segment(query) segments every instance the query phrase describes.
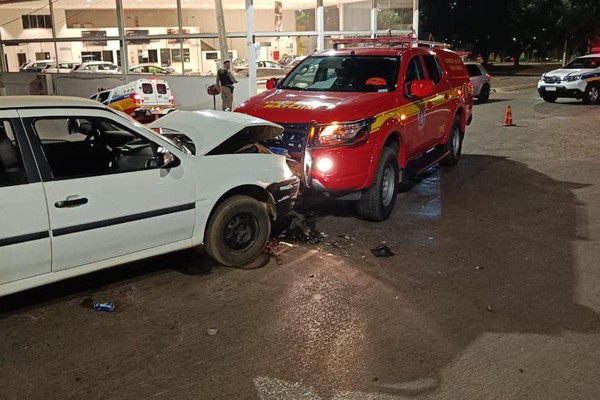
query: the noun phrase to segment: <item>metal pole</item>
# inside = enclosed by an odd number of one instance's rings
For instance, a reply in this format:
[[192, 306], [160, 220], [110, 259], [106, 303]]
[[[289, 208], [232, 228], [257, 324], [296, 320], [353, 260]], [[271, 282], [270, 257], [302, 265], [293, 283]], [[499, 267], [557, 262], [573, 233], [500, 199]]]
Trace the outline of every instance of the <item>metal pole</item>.
[[567, 39], [565, 39], [563, 52], [562, 65], [563, 66], [567, 65], [566, 64], [567, 58], [567, 43], [568, 43]]
[[54, 45], [55, 55], [55, 59], [57, 70], [58, 71], [59, 70], [58, 65], [59, 59], [58, 48], [56, 40], [55, 15], [54, 17], [53, 1], [49, 0], [49, 9], [51, 17], [52, 27], [52, 36]]
[[317, 38], [317, 50], [319, 51], [323, 50], [325, 46], [324, 33], [324, 13], [323, 0], [317, 0], [317, 12], [316, 16], [317, 30], [318, 35]]
[[[184, 51], [183, 42], [184, 44], [183, 35], [183, 22], [182, 9], [181, 0], [177, 0], [176, 2], [178, 22], [178, 29], [180, 40], [180, 50], [182, 70], [182, 74], [185, 74], [185, 64]], [[161, 62], [162, 64], [162, 59]]]
[[215, 7], [219, 39], [219, 43], [221, 59], [221, 63], [229, 58], [228, 51], [227, 36], [224, 19], [223, 6], [221, 0], [215, 0]]
[[0, 71], [3, 72], [8, 72], [8, 65], [5, 64], [5, 59], [4, 46], [2, 43], [2, 28], [0, 25]]
[[376, 38], [377, 36], [377, 32], [378, 28], [377, 23], [377, 14], [378, 12], [377, 7], [376, 0], [372, 0], [371, 7], [371, 38]]
[[248, 59], [249, 71], [249, 96], [251, 97], [257, 94], [257, 76], [256, 57], [255, 36], [254, 15], [253, 0], [246, 0], [246, 35]]
[[412, 22], [413, 29], [412, 27], [415, 37], [418, 38], [419, 36], [419, 0], [413, 0], [413, 24]]
[[129, 70], [128, 57], [128, 48], [127, 44], [125, 40], [125, 36], [124, 21], [125, 21], [122, 0], [116, 0], [117, 22], [119, 34], [119, 39], [121, 51], [121, 63], [122, 71], [127, 75]]

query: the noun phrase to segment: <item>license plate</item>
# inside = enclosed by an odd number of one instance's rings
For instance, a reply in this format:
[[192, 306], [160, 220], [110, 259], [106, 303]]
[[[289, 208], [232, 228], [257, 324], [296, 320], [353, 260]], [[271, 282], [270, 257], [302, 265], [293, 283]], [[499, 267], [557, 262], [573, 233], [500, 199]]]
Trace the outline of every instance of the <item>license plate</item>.
[[556, 91], [556, 87], [546, 87], [545, 90], [548, 91]]

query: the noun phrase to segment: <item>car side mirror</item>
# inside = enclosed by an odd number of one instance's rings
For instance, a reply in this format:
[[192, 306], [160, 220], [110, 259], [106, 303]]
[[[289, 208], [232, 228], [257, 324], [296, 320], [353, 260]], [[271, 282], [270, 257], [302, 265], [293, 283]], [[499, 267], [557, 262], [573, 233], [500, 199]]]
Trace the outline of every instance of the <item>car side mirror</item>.
[[430, 80], [413, 80], [410, 85], [410, 95], [418, 99], [422, 99], [433, 95], [435, 90], [434, 86], [435, 86], [434, 82]]
[[159, 147], [157, 151], [155, 159], [157, 167], [165, 169], [168, 168], [173, 168], [179, 166], [181, 163], [180, 159], [175, 156], [168, 150], [161, 147]]
[[279, 83], [279, 78], [269, 78], [266, 83], [266, 88], [269, 90], [277, 87]]

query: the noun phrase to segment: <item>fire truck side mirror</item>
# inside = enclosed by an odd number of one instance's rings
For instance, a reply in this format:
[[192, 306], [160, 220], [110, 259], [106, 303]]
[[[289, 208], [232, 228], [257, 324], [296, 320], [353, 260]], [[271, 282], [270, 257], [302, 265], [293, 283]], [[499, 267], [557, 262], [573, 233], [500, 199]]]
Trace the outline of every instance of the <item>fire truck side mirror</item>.
[[279, 83], [279, 78], [269, 78], [266, 83], [266, 87], [268, 91], [269, 90], [275, 88]]
[[418, 99], [422, 99], [430, 96], [434, 94], [434, 82], [430, 80], [413, 80], [410, 85], [410, 95]]

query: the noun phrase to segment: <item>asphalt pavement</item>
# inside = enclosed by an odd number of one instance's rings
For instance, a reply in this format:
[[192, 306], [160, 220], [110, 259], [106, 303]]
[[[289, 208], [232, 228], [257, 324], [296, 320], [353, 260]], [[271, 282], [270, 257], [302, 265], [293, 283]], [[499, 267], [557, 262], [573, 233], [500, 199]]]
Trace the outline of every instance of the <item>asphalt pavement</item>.
[[[402, 186], [392, 218], [380, 224], [358, 220], [352, 204], [312, 198], [302, 202], [294, 229], [273, 238], [282, 255], [253, 271], [216, 266], [198, 250], [167, 255], [0, 299], [0, 391], [2, 399], [334, 399], [379, 400], [422, 399], [600, 399], [600, 268], [600, 160], [600, 107], [566, 99], [553, 104], [542, 102], [533, 87], [493, 93], [488, 103], [476, 105], [473, 123], [467, 129], [460, 165], [449, 169], [431, 168], [425, 175]], [[110, 314], [91, 309], [92, 301], [114, 301], [118, 308]], [[384, 243], [395, 254], [388, 258], [375, 257], [370, 250]], [[511, 105], [515, 127], [502, 127], [507, 105]], [[522, 84], [518, 79], [506, 82], [505, 88]]]

